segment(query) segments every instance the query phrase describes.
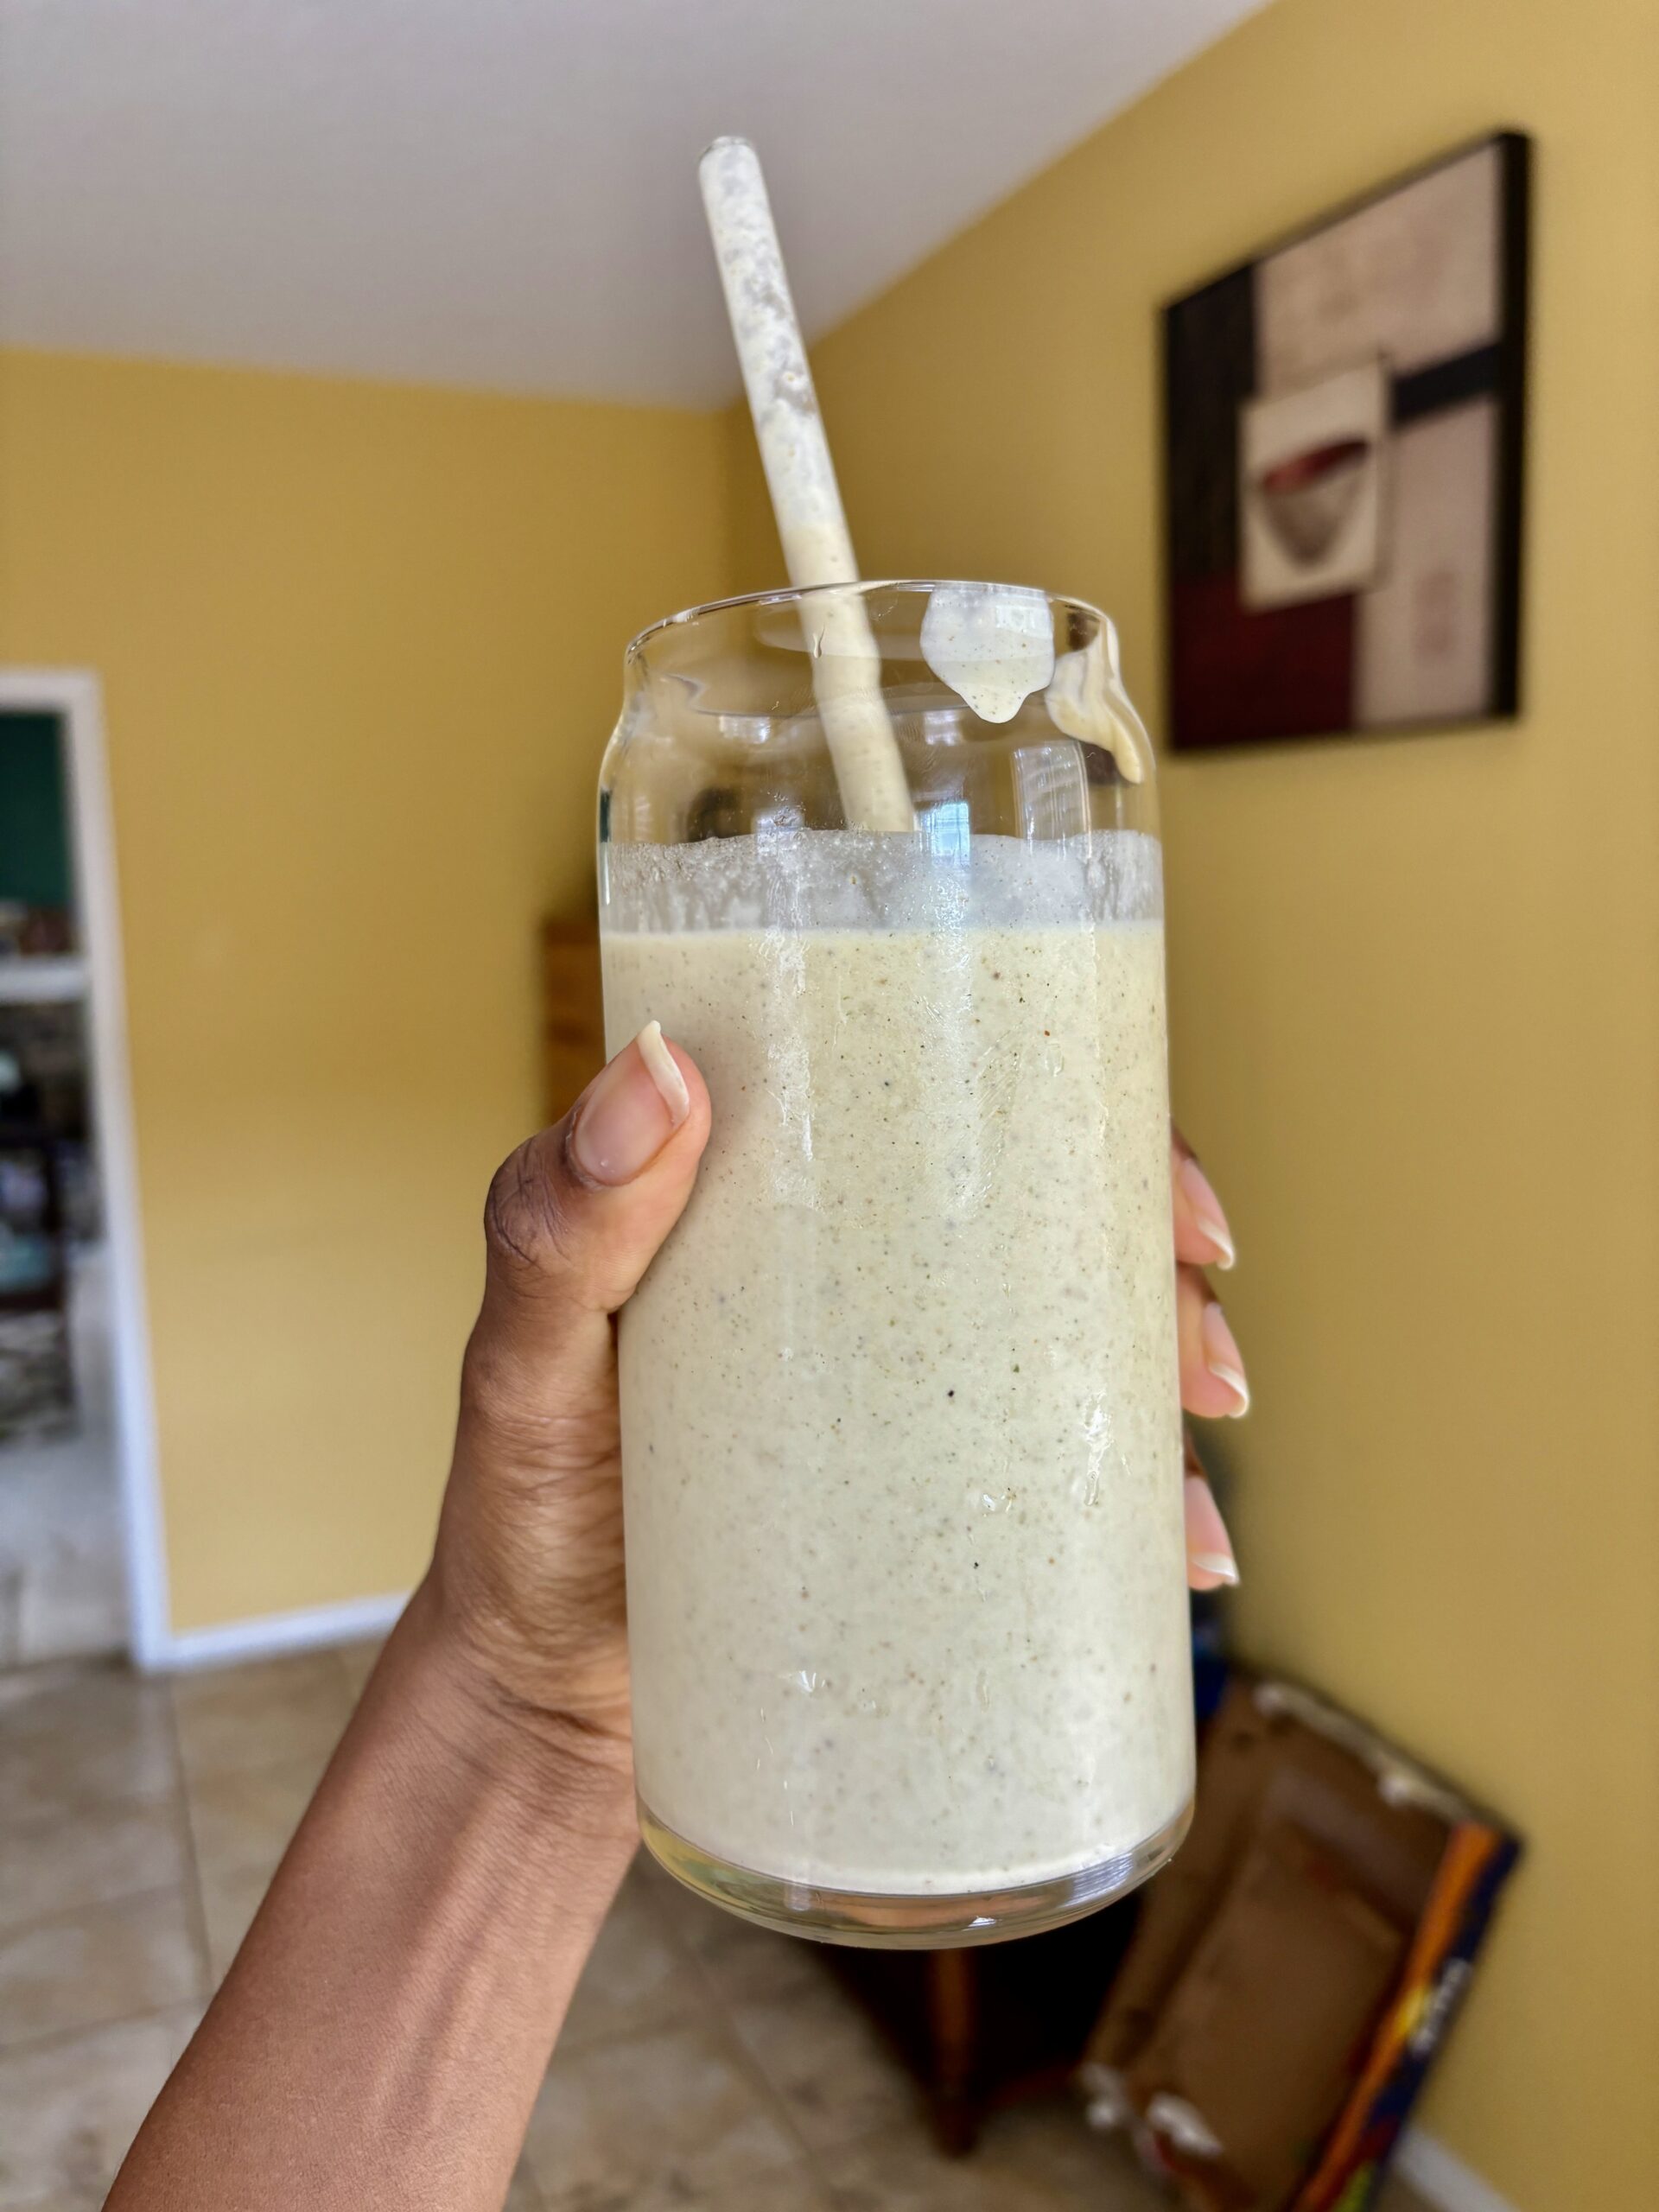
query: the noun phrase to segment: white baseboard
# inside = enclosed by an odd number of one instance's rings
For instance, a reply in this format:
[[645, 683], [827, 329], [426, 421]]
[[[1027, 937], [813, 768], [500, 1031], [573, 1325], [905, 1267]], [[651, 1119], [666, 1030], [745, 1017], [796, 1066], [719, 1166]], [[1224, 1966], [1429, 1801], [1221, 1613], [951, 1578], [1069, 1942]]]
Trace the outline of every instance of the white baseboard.
[[1488, 2183], [1432, 2136], [1419, 2129], [1408, 2128], [1402, 2135], [1391, 2170], [1440, 2212], [1517, 2212]]
[[406, 1592], [170, 1633], [147, 1662], [155, 1670], [191, 1670], [249, 1661], [364, 1639], [387, 1632], [409, 1602]]

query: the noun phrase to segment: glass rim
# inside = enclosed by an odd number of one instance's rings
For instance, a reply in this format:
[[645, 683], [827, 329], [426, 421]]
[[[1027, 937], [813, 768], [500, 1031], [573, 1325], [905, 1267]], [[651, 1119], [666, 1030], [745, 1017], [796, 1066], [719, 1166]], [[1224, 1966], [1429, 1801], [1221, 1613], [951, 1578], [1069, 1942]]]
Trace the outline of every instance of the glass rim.
[[1097, 605], [1072, 594], [1052, 591], [1043, 586], [950, 577], [897, 577], [802, 586], [777, 586], [699, 603], [655, 620], [633, 636], [625, 651], [625, 666], [644, 658], [650, 641], [668, 632], [687, 626], [705, 617], [748, 608], [807, 602], [836, 594], [855, 594], [862, 598], [880, 592], [931, 593], [939, 588], [1039, 593], [1052, 608], [1063, 608], [1092, 618], [1115, 636], [1111, 618]]

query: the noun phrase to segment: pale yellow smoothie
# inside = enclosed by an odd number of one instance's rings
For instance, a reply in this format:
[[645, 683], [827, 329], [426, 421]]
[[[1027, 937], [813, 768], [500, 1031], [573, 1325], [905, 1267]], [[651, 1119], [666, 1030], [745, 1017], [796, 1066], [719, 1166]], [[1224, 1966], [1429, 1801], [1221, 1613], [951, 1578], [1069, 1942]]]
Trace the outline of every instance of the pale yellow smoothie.
[[1152, 842], [1096, 833], [1085, 854], [989, 836], [934, 855], [906, 841], [813, 833], [606, 850], [604, 969], [608, 1044], [615, 1051], [652, 1017], [698, 1060], [714, 1102], [714, 1130], [689, 1211], [623, 1315], [620, 1350], [637, 1780], [655, 1818], [708, 1854], [788, 1881], [890, 1894], [963, 1895], [1052, 1879], [1128, 1853], [1177, 1818], [1192, 1794], [1192, 1732], [1171, 1239], [1162, 937]]

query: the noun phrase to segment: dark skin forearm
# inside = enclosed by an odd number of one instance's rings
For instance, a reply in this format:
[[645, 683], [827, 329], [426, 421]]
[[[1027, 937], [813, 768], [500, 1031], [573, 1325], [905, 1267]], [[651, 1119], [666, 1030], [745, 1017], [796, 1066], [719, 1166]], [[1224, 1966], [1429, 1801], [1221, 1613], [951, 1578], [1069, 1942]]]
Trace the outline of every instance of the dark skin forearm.
[[429, 1581], [398, 1626], [228, 1978], [131, 2152], [109, 2202], [110, 2212], [266, 2212], [277, 2204], [298, 2212], [499, 2212], [550, 2054], [581, 1970], [637, 1842], [626, 1757], [543, 1713], [526, 1716], [479, 1683]]

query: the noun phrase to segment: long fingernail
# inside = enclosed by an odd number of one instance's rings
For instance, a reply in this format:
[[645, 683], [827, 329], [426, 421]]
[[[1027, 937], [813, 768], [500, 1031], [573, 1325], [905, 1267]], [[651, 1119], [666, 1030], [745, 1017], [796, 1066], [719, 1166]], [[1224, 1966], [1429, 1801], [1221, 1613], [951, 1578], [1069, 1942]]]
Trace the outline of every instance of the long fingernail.
[[1203, 1579], [1197, 1586], [1236, 1586], [1240, 1579], [1234, 1552], [1224, 1524], [1207, 1481], [1202, 1476], [1186, 1476], [1184, 1485], [1185, 1539], [1189, 1572]]
[[690, 1100], [686, 1084], [663, 1038], [659, 1025], [653, 1021], [600, 1073], [580, 1108], [569, 1142], [577, 1164], [592, 1180], [614, 1187], [632, 1181], [651, 1163], [690, 1112]]
[[1234, 1240], [1220, 1200], [1196, 1159], [1190, 1156], [1183, 1160], [1178, 1173], [1198, 1227], [1217, 1249], [1218, 1256], [1213, 1264], [1224, 1270], [1233, 1268], [1236, 1255]]
[[664, 1039], [659, 1022], [652, 1020], [644, 1027], [634, 1044], [669, 1113], [672, 1129], [680, 1127], [690, 1113], [690, 1097], [685, 1080]]
[[1212, 1301], [1205, 1306], [1201, 1323], [1201, 1335], [1207, 1370], [1234, 1394], [1238, 1402], [1228, 1410], [1231, 1417], [1242, 1416], [1249, 1408], [1249, 1391], [1239, 1349], [1219, 1303]]

